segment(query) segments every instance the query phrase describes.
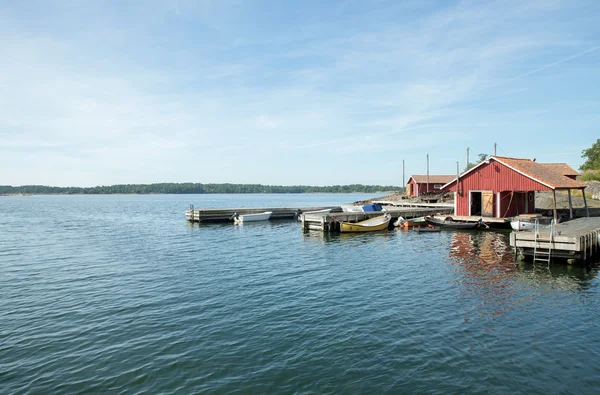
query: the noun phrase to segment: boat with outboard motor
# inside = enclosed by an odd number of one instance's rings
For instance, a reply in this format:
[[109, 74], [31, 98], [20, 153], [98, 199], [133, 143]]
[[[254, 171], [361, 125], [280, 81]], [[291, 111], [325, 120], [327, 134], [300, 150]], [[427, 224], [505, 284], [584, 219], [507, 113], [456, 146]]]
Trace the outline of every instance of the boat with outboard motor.
[[424, 217], [413, 218], [409, 219], [404, 219], [403, 217], [399, 217], [398, 220], [393, 223], [394, 226], [398, 227], [402, 227], [406, 228], [420, 226], [426, 226], [427, 224]]

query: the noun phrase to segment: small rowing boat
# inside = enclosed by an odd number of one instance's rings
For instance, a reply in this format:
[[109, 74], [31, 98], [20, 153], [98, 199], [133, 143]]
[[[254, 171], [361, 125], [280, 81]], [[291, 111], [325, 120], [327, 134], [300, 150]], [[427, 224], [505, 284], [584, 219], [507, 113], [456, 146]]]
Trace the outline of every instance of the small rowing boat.
[[395, 223], [394, 221], [394, 226], [407, 228], [411, 227], [420, 226], [426, 226], [427, 224], [424, 217], [413, 218], [409, 219], [404, 219], [403, 217], [399, 217], [397, 221]]
[[510, 223], [513, 230], [518, 231], [534, 229], [537, 223], [539, 228], [545, 227], [549, 227], [552, 221], [552, 217], [543, 217], [538, 214], [531, 214], [529, 215], [522, 215], [513, 217]]
[[272, 211], [262, 213], [250, 214], [238, 215], [234, 216], [234, 222], [238, 223], [251, 222], [268, 220], [271, 217]]
[[332, 209], [330, 208], [326, 209], [310, 211], [306, 211], [301, 213], [302, 214], [326, 214], [332, 211]]
[[425, 221], [429, 224], [438, 227], [452, 229], [474, 229], [480, 226], [480, 222], [460, 222], [452, 220], [452, 217], [447, 217], [443, 220], [433, 217], [429, 216], [425, 216]]
[[340, 232], [364, 232], [384, 230], [388, 228], [388, 225], [391, 219], [391, 214], [387, 214], [372, 218], [362, 221], [354, 223], [345, 222], [341, 222], [340, 227]]

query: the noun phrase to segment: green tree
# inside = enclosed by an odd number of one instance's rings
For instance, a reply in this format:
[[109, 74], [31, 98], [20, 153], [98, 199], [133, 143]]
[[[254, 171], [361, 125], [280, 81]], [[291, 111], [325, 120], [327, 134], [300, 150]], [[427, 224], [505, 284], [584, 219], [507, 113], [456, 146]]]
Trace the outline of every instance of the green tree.
[[464, 172], [465, 172], [479, 164], [484, 161], [488, 158], [488, 155], [486, 154], [479, 154], [479, 157], [477, 162], [473, 163], [471, 162], [467, 163], [463, 171]]
[[172, 183], [161, 183], [157, 184], [130, 184], [82, 188], [78, 187], [58, 187], [34, 185], [12, 186], [0, 185], [0, 194], [13, 194], [17, 193], [40, 194], [148, 194], [160, 193], [183, 194], [237, 193], [312, 193], [316, 192], [337, 193], [363, 192], [370, 193], [396, 191], [401, 189], [397, 186], [361, 185], [363, 184], [324, 186], [326, 187], [298, 185], [294, 186], [278, 186], [255, 184], [228, 184]]
[[597, 139], [595, 143], [588, 149], [582, 151], [582, 158], [585, 158], [586, 160], [582, 166], [580, 166], [580, 171], [591, 170], [600, 170], [600, 139]]

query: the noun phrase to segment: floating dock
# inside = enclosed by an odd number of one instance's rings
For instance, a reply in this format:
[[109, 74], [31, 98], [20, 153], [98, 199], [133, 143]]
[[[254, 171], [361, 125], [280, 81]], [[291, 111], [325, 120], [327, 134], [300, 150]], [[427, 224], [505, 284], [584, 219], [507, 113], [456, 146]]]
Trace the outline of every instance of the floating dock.
[[269, 211], [273, 212], [270, 219], [292, 219], [297, 218], [302, 212], [330, 209], [333, 211], [342, 211], [341, 206], [325, 206], [303, 207], [286, 207], [246, 208], [231, 208], [209, 209], [196, 209], [192, 206], [186, 210], [186, 219], [191, 222], [222, 222], [231, 221], [234, 214], [240, 215], [261, 213]]
[[554, 235], [551, 235], [551, 227], [539, 228], [537, 238], [534, 230], [526, 231], [512, 232], [510, 236], [510, 245], [514, 250], [517, 257], [522, 258], [526, 256], [534, 256], [536, 251], [547, 251], [548, 258], [562, 258], [574, 261], [584, 261], [600, 258], [599, 254], [600, 236], [600, 218], [596, 217], [585, 217], [576, 219], [555, 225], [554, 230]]
[[452, 207], [422, 208], [417, 207], [399, 208], [394, 208], [386, 207], [386, 211], [360, 212], [336, 212], [313, 214], [301, 214], [300, 217], [302, 221], [302, 227], [304, 231], [315, 230], [326, 232], [340, 232], [340, 222], [356, 222], [383, 215], [385, 213], [389, 213], [392, 217], [390, 225], [400, 217], [407, 219], [420, 217], [428, 215], [445, 214], [450, 214], [454, 211]]

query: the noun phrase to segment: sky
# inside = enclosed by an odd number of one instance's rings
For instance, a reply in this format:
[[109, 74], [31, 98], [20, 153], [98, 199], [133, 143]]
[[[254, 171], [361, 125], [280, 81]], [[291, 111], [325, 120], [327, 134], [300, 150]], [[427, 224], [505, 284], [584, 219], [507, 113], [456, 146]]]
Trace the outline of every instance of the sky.
[[454, 174], [465, 166], [467, 147], [472, 161], [481, 153], [505, 156], [535, 159], [543, 163], [566, 163], [577, 169], [584, 161], [581, 156], [600, 136], [600, 1], [556, 0], [450, 1], [406, 0], [336, 1], [150, 0], [144, 1], [0, 0], [0, 185], [92, 186], [131, 183], [183, 182], [212, 183], [257, 183], [273, 185], [401, 185], [411, 174], [425, 174], [429, 154], [429, 174]]

